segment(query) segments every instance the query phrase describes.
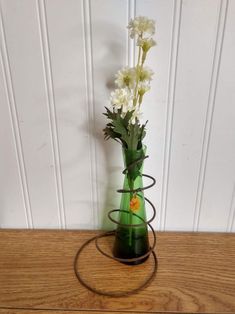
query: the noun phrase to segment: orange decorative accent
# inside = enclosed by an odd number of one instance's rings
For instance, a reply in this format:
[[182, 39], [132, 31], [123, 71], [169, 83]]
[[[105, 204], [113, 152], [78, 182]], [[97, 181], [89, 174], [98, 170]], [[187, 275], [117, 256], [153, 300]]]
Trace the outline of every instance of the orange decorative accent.
[[139, 207], [140, 209], [140, 202], [139, 198], [135, 195], [136, 196], [133, 196], [130, 202], [130, 207], [131, 211], [135, 212], [138, 211]]

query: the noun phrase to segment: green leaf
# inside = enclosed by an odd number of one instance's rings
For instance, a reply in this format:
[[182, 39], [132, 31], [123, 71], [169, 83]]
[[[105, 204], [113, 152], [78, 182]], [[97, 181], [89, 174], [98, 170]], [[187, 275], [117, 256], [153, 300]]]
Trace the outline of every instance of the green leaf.
[[128, 111], [123, 119], [123, 122], [126, 128], [128, 128], [129, 123], [130, 125], [130, 120], [134, 111]]
[[137, 120], [134, 125], [130, 123], [133, 113], [133, 111], [128, 111], [123, 119], [121, 116], [122, 112], [120, 108], [117, 112], [112, 111], [105, 106], [106, 111], [104, 114], [111, 121], [107, 123], [106, 128], [102, 131], [104, 131], [104, 137], [106, 140], [110, 138], [116, 140], [122, 144], [122, 145], [131, 150], [136, 150], [142, 148], [142, 141], [146, 134], [145, 129], [147, 122], [141, 126]]
[[120, 136], [121, 140], [127, 144], [128, 147], [129, 138], [128, 131], [128, 130], [125, 126], [123, 122], [123, 119], [120, 117], [117, 118], [117, 119], [113, 121], [114, 129], [115, 132], [120, 134]]
[[135, 125], [131, 124], [130, 127], [130, 145], [129, 149], [133, 150], [137, 150], [138, 143], [139, 139], [138, 135], [139, 133], [139, 124], [137, 123], [133, 124]]

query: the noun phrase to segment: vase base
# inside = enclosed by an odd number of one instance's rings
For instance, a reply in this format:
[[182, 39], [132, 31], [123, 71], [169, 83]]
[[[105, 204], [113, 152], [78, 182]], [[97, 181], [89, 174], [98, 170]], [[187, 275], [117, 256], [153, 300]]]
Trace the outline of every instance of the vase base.
[[148, 237], [147, 228], [140, 229], [136, 230], [134, 228], [132, 235], [131, 241], [131, 245], [128, 243], [130, 242], [129, 235], [129, 229], [121, 228], [120, 228], [116, 230], [115, 242], [114, 241], [113, 254], [114, 258], [127, 259], [138, 259], [135, 261], [119, 261], [127, 265], [136, 265], [140, 264], [144, 262], [148, 259], [149, 255], [147, 256], [143, 256], [148, 253], [150, 247], [149, 245], [149, 241]]
[[149, 258], [149, 254], [147, 257], [145, 257], [142, 259], [136, 261], [128, 262], [120, 262], [126, 265], [133, 266], [134, 265], [138, 265], [143, 263]]

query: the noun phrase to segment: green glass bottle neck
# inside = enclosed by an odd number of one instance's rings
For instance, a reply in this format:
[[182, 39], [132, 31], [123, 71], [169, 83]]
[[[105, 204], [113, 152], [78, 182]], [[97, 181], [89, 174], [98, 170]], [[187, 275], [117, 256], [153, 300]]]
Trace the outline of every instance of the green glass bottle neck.
[[146, 154], [146, 146], [143, 146], [143, 148], [139, 150], [129, 150], [125, 148], [122, 149], [124, 162], [124, 165], [127, 170], [126, 174], [129, 179], [129, 180], [133, 181], [139, 176], [142, 174], [143, 164], [143, 160]]

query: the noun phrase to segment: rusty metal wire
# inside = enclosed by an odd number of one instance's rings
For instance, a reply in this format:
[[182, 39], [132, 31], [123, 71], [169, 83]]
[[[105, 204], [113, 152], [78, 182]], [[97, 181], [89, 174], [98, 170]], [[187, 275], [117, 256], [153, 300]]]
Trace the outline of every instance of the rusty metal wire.
[[[153, 228], [150, 223], [153, 221], [156, 215], [156, 210], [152, 202], [148, 198], [144, 197], [148, 204], [152, 207], [153, 213], [152, 217], [147, 221], [144, 220], [139, 216], [135, 213], [132, 213], [143, 222], [139, 224], [123, 224], [116, 220], [112, 217], [112, 213], [117, 212], [124, 212], [130, 214], [130, 212], [126, 210], [117, 209], [109, 210], [108, 215], [109, 219], [116, 224], [121, 227], [133, 227], [148, 226], [151, 230], [153, 234], [153, 244], [149, 248], [148, 252], [143, 255], [136, 258], [127, 259], [119, 258], [113, 256], [105, 252], [100, 248], [98, 239], [106, 237], [114, 236], [116, 231], [114, 230], [105, 232], [97, 235], [87, 240], [80, 248], [77, 252], [74, 261], [74, 271], [76, 276], [80, 283], [84, 286], [89, 290], [97, 294], [105, 296], [118, 297], [127, 296], [138, 292], [148, 286], [155, 276], [157, 271], [158, 262], [156, 254], [154, 250], [156, 246], [156, 234]], [[100, 253], [108, 258], [112, 259], [118, 262], [124, 263], [135, 262], [139, 262], [146, 259], [150, 254], [153, 256], [154, 264], [153, 268], [151, 273], [141, 285], [131, 290], [122, 292], [112, 292], [102, 291], [92, 287], [82, 279], [77, 266], [77, 262], [82, 251], [93, 241], [94, 241], [97, 249]], [[155, 185], [156, 181], [151, 175], [142, 174], [143, 177], [146, 177], [152, 180], [152, 183], [144, 187], [131, 190], [123, 189], [116, 190], [121, 193], [131, 193], [129, 192], [137, 193], [150, 188]], [[132, 163], [125, 169], [124, 168], [123, 174], [126, 174], [128, 170], [138, 163], [142, 162], [145, 159], [149, 156], [145, 156], [136, 160]]]

